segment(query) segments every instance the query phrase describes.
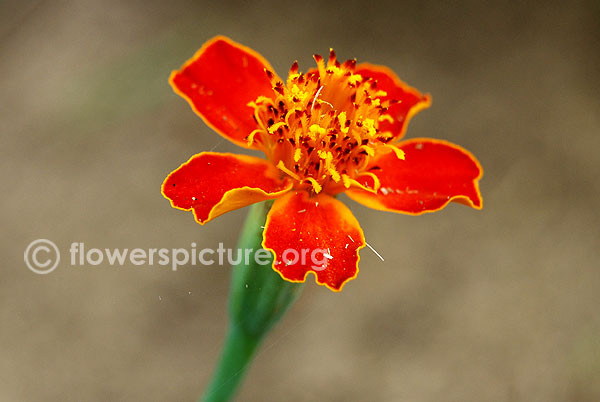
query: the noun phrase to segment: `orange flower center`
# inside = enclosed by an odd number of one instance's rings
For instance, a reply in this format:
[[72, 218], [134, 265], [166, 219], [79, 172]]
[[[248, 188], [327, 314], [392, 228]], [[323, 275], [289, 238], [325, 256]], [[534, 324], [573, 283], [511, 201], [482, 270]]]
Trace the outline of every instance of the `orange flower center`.
[[327, 65], [319, 54], [314, 56], [318, 69], [310, 71], [306, 74], [299, 73], [297, 61], [292, 64], [286, 86], [272, 72], [265, 70], [276, 94], [275, 98], [260, 96], [248, 105], [254, 109], [254, 117], [259, 127], [247, 137], [248, 145], [258, 145], [279, 169], [294, 180], [296, 189], [307, 189], [317, 194], [324, 191], [333, 195], [355, 185], [362, 187], [356, 180], [367, 174], [373, 178], [376, 187], [369, 191], [377, 191], [379, 184], [376, 176], [367, 170], [369, 158], [385, 149], [394, 151], [399, 159], [404, 159], [403, 151], [388, 143], [393, 139], [392, 133], [379, 131], [379, 122], [393, 120], [387, 113], [388, 107], [397, 101], [380, 99], [388, 94], [378, 89], [376, 80], [354, 73], [356, 60], [349, 60], [340, 65], [331, 49]]

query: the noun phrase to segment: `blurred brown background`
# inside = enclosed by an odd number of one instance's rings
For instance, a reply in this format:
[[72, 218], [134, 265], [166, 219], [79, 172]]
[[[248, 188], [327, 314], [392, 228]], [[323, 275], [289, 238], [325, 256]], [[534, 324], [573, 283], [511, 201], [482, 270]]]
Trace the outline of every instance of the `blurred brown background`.
[[[246, 210], [235, 211], [201, 228], [189, 213], [173, 210], [159, 192], [163, 177], [193, 154], [205, 150], [238, 151], [212, 132], [167, 85], [167, 77], [211, 37], [222, 33], [262, 53], [282, 75], [296, 58], [304, 71], [312, 65], [311, 54], [335, 48], [339, 56], [391, 66], [406, 82], [433, 95], [433, 106], [413, 119], [407, 137], [427, 136], [452, 140], [475, 153], [486, 170], [481, 185], [485, 204], [482, 212], [453, 204], [442, 212], [416, 218], [373, 211], [346, 200], [363, 226], [368, 242], [385, 257], [385, 263], [364, 248], [359, 277], [337, 295], [310, 282], [299, 302], [265, 342], [239, 396], [239, 401], [472, 401], [583, 402], [600, 400], [600, 274], [599, 270], [600, 112], [600, 6], [598, 2], [489, 2], [471, 1], [238, 3], [175, 1], [3, 1], [0, 5], [0, 169], [3, 181], [0, 221], [3, 231], [0, 294], [0, 401], [194, 401], [208, 381], [225, 329], [229, 267], [187, 267], [175, 272], [161, 266], [68, 266], [68, 248], [72, 241], [100, 248], [200, 247], [234, 246]], [[39, 237], [53, 240], [64, 254], [59, 268], [49, 275], [34, 275], [23, 264], [25, 246]]]

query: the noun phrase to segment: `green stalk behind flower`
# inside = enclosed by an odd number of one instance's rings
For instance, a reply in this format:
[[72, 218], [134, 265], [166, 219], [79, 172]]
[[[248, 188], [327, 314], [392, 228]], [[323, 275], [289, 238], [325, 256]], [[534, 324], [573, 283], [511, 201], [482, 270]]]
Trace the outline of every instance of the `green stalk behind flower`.
[[202, 399], [203, 402], [226, 402], [232, 399], [243, 380], [255, 354], [264, 337], [298, 297], [304, 285], [285, 281], [271, 268], [272, 260], [266, 265], [257, 264], [254, 258], [254, 253], [261, 248], [263, 230], [267, 216], [272, 204], [272, 200], [252, 205], [239, 238], [238, 246], [240, 250], [253, 249], [252, 255], [247, 266], [244, 260], [232, 267], [232, 279], [229, 298], [229, 328], [215, 373]]

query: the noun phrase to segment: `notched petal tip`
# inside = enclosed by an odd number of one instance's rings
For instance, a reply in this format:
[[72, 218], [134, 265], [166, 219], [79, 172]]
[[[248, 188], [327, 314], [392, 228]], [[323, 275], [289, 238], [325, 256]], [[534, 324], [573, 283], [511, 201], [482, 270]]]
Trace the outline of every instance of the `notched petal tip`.
[[253, 203], [280, 197], [291, 189], [292, 184], [289, 180], [281, 179], [275, 168], [266, 161], [252, 156], [206, 152], [194, 156], [169, 175], [162, 184], [162, 195], [169, 200], [174, 208], [187, 211], [193, 211], [195, 219], [198, 223], [203, 224], [229, 211], [247, 206]]
[[461, 147], [445, 141], [422, 138], [402, 142], [397, 144], [406, 154], [406, 161], [399, 160], [392, 152], [375, 157], [371, 163], [378, 168], [370, 171], [380, 179], [380, 187], [377, 194], [354, 189], [347, 190], [347, 195], [354, 200], [374, 209], [416, 215], [440, 210], [451, 202], [457, 202], [478, 209], [482, 209], [482, 199], [479, 187], [479, 181], [484, 173], [481, 166], [475, 157], [469, 152]]
[[274, 97], [270, 81], [265, 75], [264, 70], [274, 71], [269, 64], [260, 54], [249, 48], [222, 36], [217, 36], [207, 42], [178, 70], [172, 72], [169, 81], [175, 92], [186, 100], [197, 114], [212, 128], [221, 135], [240, 146], [247, 147], [244, 137], [257, 128], [249, 103], [261, 96]]
[[[359, 252], [365, 245], [364, 235], [357, 220], [343, 203], [328, 195], [322, 194], [312, 197], [305, 191], [296, 191], [287, 194], [275, 202], [267, 218], [263, 235], [263, 247], [274, 253], [273, 269], [284, 279], [291, 282], [304, 282], [310, 273], [314, 274], [317, 283], [337, 292], [342, 290], [343, 285], [358, 275]], [[298, 259], [293, 259], [296, 254]]]

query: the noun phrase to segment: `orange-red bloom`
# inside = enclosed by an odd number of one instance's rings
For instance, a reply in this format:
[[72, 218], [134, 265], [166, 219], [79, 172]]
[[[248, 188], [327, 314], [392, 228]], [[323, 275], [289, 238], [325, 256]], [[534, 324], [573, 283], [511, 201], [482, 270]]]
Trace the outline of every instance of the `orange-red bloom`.
[[[348, 208], [333, 196], [343, 192], [356, 201], [372, 208], [415, 215], [439, 210], [453, 200], [479, 209], [483, 205], [477, 184], [483, 172], [476, 159], [467, 151], [448, 142], [423, 138], [399, 142], [411, 117], [430, 105], [430, 97], [403, 83], [388, 68], [369, 64], [357, 64], [354, 59], [339, 63], [332, 49], [327, 61], [315, 54], [317, 68], [301, 74], [295, 61], [285, 82], [278, 77], [266, 60], [252, 50], [223, 37], [217, 37], [208, 42], [179, 70], [171, 73], [170, 82], [175, 92], [188, 101], [194, 111], [219, 134], [240, 146], [264, 151], [266, 159], [240, 155], [205, 152], [196, 155], [170, 174], [163, 183], [162, 192], [175, 208], [191, 211], [201, 225], [226, 212], [265, 200], [276, 199], [268, 216], [263, 236], [263, 247], [272, 251], [275, 256], [273, 267], [285, 280], [302, 283], [310, 272], [314, 273], [318, 283], [338, 292], [358, 272], [359, 250], [365, 246], [364, 235], [357, 221]], [[287, 249], [328, 250], [326, 268], [315, 269], [307, 259], [290, 264], [282, 262], [282, 253]]]

